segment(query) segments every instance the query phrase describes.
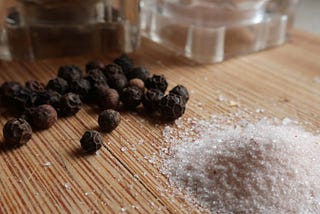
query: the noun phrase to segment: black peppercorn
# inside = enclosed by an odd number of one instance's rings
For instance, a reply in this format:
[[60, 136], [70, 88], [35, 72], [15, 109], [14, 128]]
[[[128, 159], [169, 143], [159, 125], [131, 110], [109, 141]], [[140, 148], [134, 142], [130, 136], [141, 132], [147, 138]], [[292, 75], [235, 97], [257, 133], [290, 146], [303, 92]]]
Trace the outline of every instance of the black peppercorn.
[[60, 112], [61, 116], [70, 116], [74, 115], [80, 110], [82, 106], [82, 102], [79, 95], [75, 94], [76, 93], [69, 92], [61, 97], [60, 104]]
[[136, 67], [134, 68], [128, 72], [127, 77], [129, 80], [132, 79], [137, 78], [143, 80], [141, 81], [146, 81], [147, 78], [149, 78], [150, 74], [148, 70], [144, 67]]
[[139, 88], [136, 86], [130, 86], [125, 88], [124, 88], [120, 96], [120, 99], [123, 103], [125, 107], [129, 109], [133, 109], [137, 107], [141, 102], [142, 97], [143, 95], [143, 91]]
[[23, 88], [21, 84], [17, 82], [11, 81], [9, 82], [5, 82], [1, 85], [0, 90], [0, 94], [2, 97], [3, 104], [4, 103], [8, 105], [15, 104], [11, 102], [13, 101], [13, 99], [20, 91]]
[[88, 71], [93, 70], [97, 69], [102, 70], [104, 68], [104, 64], [102, 62], [96, 61], [90, 61], [86, 64], [85, 69], [86, 67], [86, 72], [90, 72]]
[[174, 94], [175, 94], [179, 95], [185, 99], [185, 101], [186, 103], [189, 99], [189, 94], [187, 88], [182, 85], [178, 85], [176, 86], [169, 91], [169, 93]]
[[56, 123], [57, 119], [57, 113], [55, 109], [50, 105], [44, 104], [45, 105], [41, 105], [33, 109], [31, 116], [32, 116], [32, 122], [33, 126], [39, 129], [47, 129], [54, 125]]
[[97, 131], [93, 130], [89, 130], [87, 131], [86, 131], [80, 140], [81, 146], [86, 152], [91, 153], [95, 152], [101, 148], [103, 144], [103, 138], [101, 134]]
[[159, 110], [159, 104], [161, 99], [163, 98], [164, 94], [163, 92], [157, 89], [151, 89], [147, 90], [142, 99], [142, 101], [143, 105], [146, 110], [151, 112]]
[[25, 144], [31, 139], [32, 133], [32, 129], [28, 122], [26, 120], [19, 118], [17, 119], [13, 119], [8, 121], [4, 126], [3, 130], [3, 134], [4, 138], [8, 144], [13, 146], [17, 145], [19, 146]]
[[130, 80], [128, 85], [131, 86], [136, 86], [144, 91], [144, 83], [141, 79], [137, 78], [132, 79]]
[[68, 65], [64, 66], [61, 66], [58, 71], [58, 77], [60, 77], [67, 81], [69, 83], [73, 81], [76, 81], [81, 79], [82, 77], [82, 72], [80, 68], [74, 65]]
[[57, 78], [49, 80], [46, 87], [47, 90], [51, 90], [56, 91], [61, 94], [65, 94], [67, 91], [69, 86], [68, 85], [67, 81], [62, 78], [58, 77]]
[[69, 84], [69, 91], [80, 95], [81, 100], [85, 100], [91, 88], [91, 85], [89, 81], [85, 79], [81, 78], [83, 79], [71, 81]]
[[145, 87], [148, 89], [154, 88], [157, 89], [162, 90], [160, 91], [165, 92], [168, 86], [168, 84], [165, 77], [163, 76], [165, 75], [154, 75], [151, 77], [147, 78], [147, 80], [145, 82]]
[[180, 117], [184, 114], [185, 110], [185, 100], [181, 96], [174, 94], [168, 94], [162, 98], [159, 104], [159, 106], [162, 118], [166, 121], [172, 121], [179, 118]]
[[110, 77], [118, 75], [124, 75], [124, 73], [122, 67], [116, 64], [108, 64], [108, 66], [107, 64], [103, 70], [103, 72], [107, 79]]
[[38, 93], [30, 91], [30, 90], [26, 88], [22, 88], [21, 90], [17, 92], [17, 93], [13, 98], [11, 102], [13, 105], [14, 103], [14, 108], [16, 108], [20, 110], [24, 110], [28, 108], [31, 108], [37, 105], [36, 102], [38, 98]]
[[99, 114], [98, 123], [102, 131], [110, 132], [116, 128], [120, 123], [121, 121], [121, 117], [120, 113], [116, 111], [111, 109], [108, 109], [103, 111]]
[[107, 81], [105, 76], [101, 70], [99, 69], [92, 69], [87, 72], [87, 76], [84, 78], [86, 79], [90, 82], [92, 86], [97, 85], [107, 85]]
[[133, 61], [128, 56], [124, 54], [125, 55], [122, 55], [116, 59], [115, 58], [114, 63], [120, 66], [121, 66], [122, 69], [126, 76], [129, 72], [130, 72], [134, 65]]
[[27, 82], [26, 80], [25, 87], [28, 89], [33, 92], [36, 92], [37, 93], [45, 91], [45, 85], [42, 83], [36, 80], [28, 80]]
[[41, 105], [46, 104], [50, 105], [55, 108], [55, 109], [58, 113], [60, 110], [60, 104], [61, 94], [60, 94], [56, 91], [49, 90], [41, 93], [39, 93], [37, 94], [35, 102], [34, 101], [35, 105], [33, 106], [37, 106]]
[[55, 109], [59, 114], [60, 110], [61, 100], [62, 95], [55, 91], [48, 91], [49, 97], [49, 99], [47, 103], [48, 104], [55, 108]]
[[98, 93], [97, 101], [98, 101], [97, 103], [101, 109], [114, 109], [114, 110], [118, 109], [120, 102], [120, 98], [119, 94], [115, 89], [103, 87], [100, 87], [97, 93]]
[[117, 89], [115, 90], [121, 91], [128, 83], [128, 81], [121, 67], [115, 64], [110, 64], [105, 67], [104, 71], [105, 77], [106, 75], [108, 85], [112, 88]]

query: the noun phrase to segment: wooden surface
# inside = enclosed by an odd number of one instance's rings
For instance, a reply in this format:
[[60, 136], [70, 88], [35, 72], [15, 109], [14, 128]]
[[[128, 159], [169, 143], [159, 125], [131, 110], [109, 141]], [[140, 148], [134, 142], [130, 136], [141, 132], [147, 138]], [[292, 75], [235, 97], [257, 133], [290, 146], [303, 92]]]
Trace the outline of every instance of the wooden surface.
[[[107, 148], [103, 148], [98, 155], [87, 156], [81, 153], [79, 140], [86, 129], [95, 129], [97, 125], [97, 110], [87, 106], [74, 117], [59, 120], [51, 129], [35, 133], [32, 139], [27, 145], [15, 150], [8, 150], [3, 144], [2, 131], [0, 135], [0, 213], [119, 213], [123, 212], [134, 213], [184, 213], [197, 212], [196, 208], [187, 205], [182, 199], [172, 196], [167, 179], [159, 173], [159, 150], [164, 143], [162, 133], [164, 125], [158, 124], [142, 114], [122, 113], [123, 119], [120, 125], [113, 133], [104, 135]], [[257, 108], [263, 108], [265, 116], [288, 117], [303, 122], [307, 128], [315, 131], [320, 128], [320, 83], [315, 80], [320, 74], [320, 39], [300, 32], [295, 32], [289, 43], [281, 47], [227, 61], [216, 65], [200, 65], [178, 56], [148, 41], [144, 41], [142, 48], [132, 56], [136, 63], [148, 67], [152, 73], [161, 73], [166, 75], [171, 87], [179, 83], [185, 84], [192, 94], [184, 118], [190, 117], [207, 118], [211, 113], [220, 114], [237, 111], [237, 107], [216, 98], [222, 95], [229, 100], [238, 103], [242, 109], [246, 108], [254, 113]], [[22, 82], [29, 79], [35, 79], [46, 82], [55, 75], [58, 67], [63, 64], [75, 64], [84, 65], [89, 58], [59, 59], [28, 63], [24, 62], [0, 62], [0, 83], [6, 80], [14, 80]], [[1, 108], [0, 129], [10, 117], [5, 110]], [[106, 62], [110, 62], [114, 55], [102, 59]]]

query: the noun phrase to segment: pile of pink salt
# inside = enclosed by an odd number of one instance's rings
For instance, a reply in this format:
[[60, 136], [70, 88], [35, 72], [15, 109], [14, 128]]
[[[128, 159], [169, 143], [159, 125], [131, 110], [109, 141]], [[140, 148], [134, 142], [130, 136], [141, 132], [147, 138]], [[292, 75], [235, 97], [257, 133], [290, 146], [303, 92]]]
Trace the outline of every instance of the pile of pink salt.
[[190, 122], [188, 126], [178, 124], [179, 129], [166, 127], [164, 131], [164, 137], [170, 144], [169, 153], [164, 161], [163, 173], [167, 175], [171, 184], [178, 189], [187, 193], [187, 197], [196, 201], [200, 206], [208, 209], [213, 213], [320, 213], [320, 137], [306, 131], [299, 126], [286, 123], [275, 123], [269, 120], [262, 120], [256, 123], [242, 122], [231, 125], [221, 125], [214, 119], [208, 122], [202, 121]]

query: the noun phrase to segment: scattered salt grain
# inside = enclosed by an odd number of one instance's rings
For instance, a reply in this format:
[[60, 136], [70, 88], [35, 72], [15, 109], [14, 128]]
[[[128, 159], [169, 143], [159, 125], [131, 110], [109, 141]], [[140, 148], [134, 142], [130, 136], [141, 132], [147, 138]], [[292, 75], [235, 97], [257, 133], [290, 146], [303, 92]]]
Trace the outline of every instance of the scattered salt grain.
[[52, 165], [51, 162], [48, 161], [48, 162], [43, 163], [42, 166], [44, 167], [48, 167]]
[[126, 147], [122, 147], [121, 150], [123, 153], [127, 151], [129, 149]]
[[[163, 173], [168, 176], [171, 185], [180, 190], [188, 193], [187, 200], [195, 200], [198, 204], [214, 213], [320, 213], [320, 136], [316, 136], [300, 127], [287, 121], [279, 121], [263, 119], [254, 123], [239, 124], [235, 122], [229, 125], [223, 125], [216, 122], [229, 121], [228, 117], [220, 120], [213, 116], [211, 121], [197, 121], [193, 127], [187, 126], [178, 131], [174, 128], [165, 128], [164, 137], [171, 145], [170, 152], [164, 161]], [[185, 134], [191, 130], [195, 132], [195, 137]]]
[[226, 97], [222, 95], [218, 95], [217, 101], [218, 100], [220, 102], [222, 102], [226, 100]]
[[231, 100], [230, 102], [229, 100], [229, 106], [234, 107], [239, 107], [239, 103], [235, 101]]
[[121, 208], [121, 212], [126, 212], [126, 208]]
[[265, 110], [260, 108], [257, 108], [256, 111], [256, 113], [264, 113]]
[[67, 183], [64, 184], [64, 187], [68, 190], [72, 189], [71, 188], [71, 184], [67, 182]]

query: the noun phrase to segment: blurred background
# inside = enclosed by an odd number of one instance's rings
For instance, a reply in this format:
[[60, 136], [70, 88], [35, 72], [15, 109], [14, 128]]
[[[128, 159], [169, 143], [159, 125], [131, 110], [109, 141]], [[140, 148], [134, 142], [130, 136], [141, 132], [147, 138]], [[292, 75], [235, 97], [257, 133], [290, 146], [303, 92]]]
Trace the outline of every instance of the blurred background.
[[320, 36], [320, 0], [302, 0], [298, 10], [297, 12], [297, 16], [295, 26], [300, 29], [308, 32], [315, 33]]

